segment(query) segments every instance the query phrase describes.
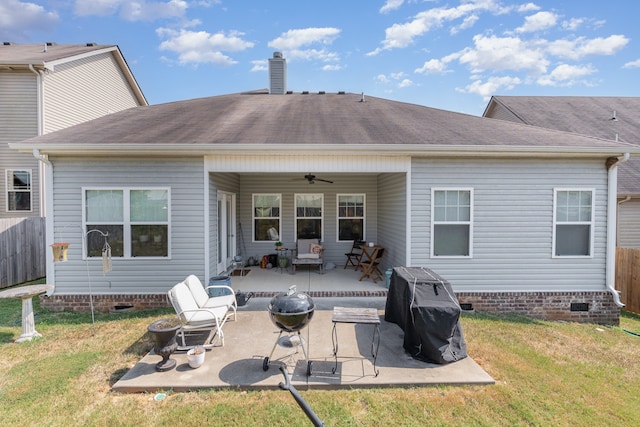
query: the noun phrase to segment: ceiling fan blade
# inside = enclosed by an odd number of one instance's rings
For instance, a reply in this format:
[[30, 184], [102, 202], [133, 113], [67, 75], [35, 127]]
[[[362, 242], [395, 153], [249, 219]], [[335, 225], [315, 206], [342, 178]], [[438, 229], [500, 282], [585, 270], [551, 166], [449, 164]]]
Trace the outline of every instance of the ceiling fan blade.
[[328, 183], [333, 183], [333, 181], [322, 179], [317, 178], [314, 180], [319, 181], [320, 181]]

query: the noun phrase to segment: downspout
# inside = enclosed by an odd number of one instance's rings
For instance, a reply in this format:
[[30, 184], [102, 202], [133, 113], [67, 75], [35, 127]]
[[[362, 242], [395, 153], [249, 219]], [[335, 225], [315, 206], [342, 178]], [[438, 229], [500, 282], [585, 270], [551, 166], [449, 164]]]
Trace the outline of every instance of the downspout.
[[627, 161], [630, 157], [629, 153], [625, 153], [622, 157], [614, 157], [607, 159], [608, 177], [608, 196], [607, 219], [607, 242], [606, 265], [606, 288], [612, 294], [615, 304], [621, 308], [626, 305], [620, 301], [620, 294], [615, 288], [616, 249], [617, 221], [617, 170], [619, 165]]
[[[43, 78], [44, 74], [42, 71], [38, 71], [34, 68], [33, 64], [29, 64], [28, 67], [30, 71], [36, 75], [37, 101], [37, 135], [40, 136], [44, 134], [44, 93]], [[45, 177], [45, 170], [43, 164], [39, 163], [39, 186], [38, 191], [39, 195], [40, 213], [40, 217], [46, 217], [47, 204], [46, 202], [44, 190], [46, 186]]]
[[[38, 149], [33, 149], [33, 156], [39, 161], [42, 166], [40, 169], [42, 171], [41, 180], [47, 185], [43, 188], [47, 206], [53, 206], [53, 164], [48, 158], [41, 154]], [[47, 247], [54, 242], [54, 220], [53, 215], [45, 215], [46, 231], [46, 247]], [[46, 255], [46, 279], [48, 284], [53, 284], [55, 290], [55, 269], [52, 257]], [[47, 292], [47, 296], [53, 295], [54, 290]]]

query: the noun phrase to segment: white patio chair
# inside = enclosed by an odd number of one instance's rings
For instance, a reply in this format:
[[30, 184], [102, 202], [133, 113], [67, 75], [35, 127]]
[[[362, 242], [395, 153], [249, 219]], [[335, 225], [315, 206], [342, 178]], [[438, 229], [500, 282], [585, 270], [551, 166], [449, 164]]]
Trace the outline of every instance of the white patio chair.
[[206, 290], [196, 276], [191, 275], [182, 282], [175, 285], [168, 292], [168, 297], [174, 309], [181, 324], [178, 334], [181, 339], [183, 348], [187, 348], [185, 334], [189, 332], [202, 331], [210, 331], [208, 336], [204, 343], [205, 348], [212, 348], [218, 340], [224, 347], [224, 334], [222, 329], [227, 320], [232, 316], [236, 320], [236, 300], [232, 289], [228, 286], [216, 285], [210, 286], [216, 288], [221, 287], [229, 289], [230, 294], [217, 297], [209, 297]]

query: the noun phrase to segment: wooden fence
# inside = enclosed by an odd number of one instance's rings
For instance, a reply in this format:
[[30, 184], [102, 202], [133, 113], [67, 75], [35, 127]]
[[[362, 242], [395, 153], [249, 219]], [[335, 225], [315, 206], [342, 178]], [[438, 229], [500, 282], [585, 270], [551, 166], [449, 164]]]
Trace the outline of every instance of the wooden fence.
[[40, 278], [46, 276], [46, 227], [45, 218], [35, 217], [0, 219], [0, 289]]
[[640, 249], [626, 248], [616, 248], [616, 273], [615, 284], [616, 290], [620, 291], [621, 300], [625, 305], [624, 309], [636, 313], [640, 313]]

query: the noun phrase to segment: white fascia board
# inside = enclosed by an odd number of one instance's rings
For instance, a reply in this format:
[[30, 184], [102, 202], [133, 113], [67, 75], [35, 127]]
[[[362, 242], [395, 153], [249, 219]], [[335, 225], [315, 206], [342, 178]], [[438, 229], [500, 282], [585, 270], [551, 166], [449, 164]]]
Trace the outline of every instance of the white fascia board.
[[391, 155], [443, 157], [552, 157], [593, 158], [621, 156], [627, 153], [638, 155], [640, 151], [640, 146], [608, 147], [583, 147], [497, 146], [429, 145], [396, 144], [380, 145], [306, 144], [299, 145], [271, 144], [109, 144], [105, 145], [85, 144], [44, 143], [40, 144], [20, 142], [9, 144], [9, 147], [24, 153], [32, 153], [35, 148], [47, 155], [84, 155], [143, 154], [147, 156], [160, 155], [174, 155], [178, 153], [184, 156], [249, 153], [255, 153], [258, 148], [262, 155], [276, 155], [296, 153], [313, 154], [324, 154], [328, 152], [358, 155]]

